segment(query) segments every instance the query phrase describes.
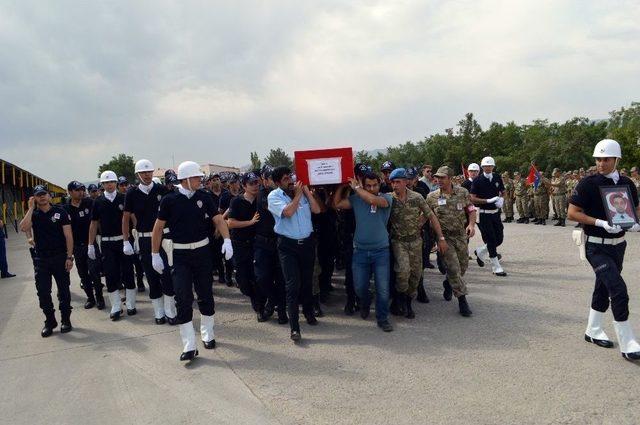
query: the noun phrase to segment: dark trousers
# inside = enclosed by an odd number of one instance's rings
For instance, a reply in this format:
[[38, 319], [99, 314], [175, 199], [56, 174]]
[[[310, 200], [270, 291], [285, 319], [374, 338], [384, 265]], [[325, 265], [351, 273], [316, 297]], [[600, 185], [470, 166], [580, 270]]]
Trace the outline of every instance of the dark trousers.
[[4, 276], [8, 274], [8, 266], [6, 254], [7, 254], [6, 249], [6, 241], [4, 231], [1, 227], [0, 230], [0, 275]]
[[430, 262], [430, 257], [431, 249], [433, 245], [433, 241], [432, 234], [429, 222], [427, 222], [423, 227], [423, 232], [422, 236], [423, 242], [423, 266]]
[[627, 321], [629, 314], [628, 306], [629, 298], [625, 281], [621, 277], [625, 252], [627, 243], [626, 241], [617, 245], [604, 245], [587, 242], [585, 247], [587, 259], [594, 270], [596, 277], [594, 292], [593, 291], [591, 307], [595, 310], [600, 312], [604, 312], [608, 309], [610, 301], [614, 319], [619, 322]]
[[276, 238], [267, 238], [257, 235], [254, 244], [254, 270], [256, 281], [256, 285], [260, 292], [270, 300], [271, 304], [277, 307], [279, 312], [285, 313], [286, 309], [286, 299], [284, 279], [277, 250]]
[[147, 282], [149, 286], [149, 295], [150, 299], [156, 299], [162, 297], [163, 295], [174, 296], [174, 291], [167, 259], [165, 252], [161, 248], [160, 254], [165, 267], [161, 276], [153, 269], [151, 255], [151, 237], [141, 237], [139, 240], [139, 256], [142, 267], [147, 278]]
[[213, 266], [214, 270], [217, 270], [219, 279], [223, 279], [225, 277], [224, 262], [224, 254], [222, 254], [221, 250], [223, 242], [223, 238], [219, 237], [213, 237], [211, 245], [212, 258]]
[[236, 270], [236, 279], [241, 293], [250, 298], [253, 310], [256, 311], [263, 311], [266, 300], [266, 295], [257, 287], [254, 266], [254, 250], [253, 241], [248, 241], [232, 240], [233, 252], [234, 254], [232, 258], [234, 266]]
[[493, 258], [497, 256], [497, 249], [502, 243], [504, 238], [503, 231], [504, 228], [499, 213], [492, 214], [480, 213], [478, 226], [481, 232], [483, 241], [487, 246], [490, 258]]
[[209, 245], [193, 250], [173, 249], [173, 266], [171, 274], [175, 295], [177, 314], [177, 321], [179, 325], [193, 321], [193, 303], [194, 299], [193, 290], [196, 292], [199, 310], [202, 315], [210, 316], [215, 314], [213, 292], [213, 283], [211, 253], [211, 247]]
[[134, 278], [133, 269], [132, 256], [127, 256], [123, 254], [123, 241], [101, 241], [102, 264], [106, 281], [107, 291], [111, 293], [119, 289], [121, 283], [123, 283], [126, 289], [136, 289]]
[[348, 301], [355, 302], [356, 298], [356, 294], [354, 284], [353, 268], [348, 265], [352, 264], [354, 251], [353, 244], [353, 236], [352, 234], [348, 241], [349, 244], [345, 246], [344, 252], [345, 272], [345, 289]]
[[337, 240], [335, 234], [321, 235], [318, 235], [317, 248], [318, 261], [320, 268], [320, 272], [318, 278], [318, 282], [320, 291], [325, 294], [329, 292], [331, 285], [332, 276], [334, 271], [336, 254]]
[[299, 331], [299, 304], [302, 303], [303, 307], [303, 313], [306, 315], [313, 315], [312, 287], [312, 281], [315, 256], [315, 249], [312, 237], [301, 240], [297, 240], [279, 236], [277, 243], [279, 256], [285, 281], [285, 288], [287, 304], [291, 330]]
[[87, 244], [74, 245], [74, 250], [75, 264], [78, 275], [82, 284], [83, 289], [88, 299], [95, 299], [94, 292], [98, 293], [102, 293], [102, 285], [100, 276], [90, 272], [89, 263], [89, 259], [87, 253]]
[[63, 253], [48, 257], [43, 257], [39, 256], [34, 259], [35, 269], [35, 281], [40, 307], [47, 318], [52, 317], [55, 311], [51, 296], [52, 286], [52, 279], [55, 279], [56, 285], [58, 290], [57, 295], [59, 302], [59, 309], [62, 314], [70, 314], [72, 309], [71, 305], [70, 286], [70, 274], [65, 270], [66, 253]]
[[143, 277], [146, 272], [142, 264], [141, 258], [137, 255], [135, 254], [130, 258], [132, 259], [132, 263], [134, 267], [136, 282], [138, 282], [138, 286], [144, 286]]
[[101, 281], [102, 273], [102, 257], [101, 250], [99, 244], [95, 243], [94, 244], [96, 256], [96, 259], [94, 260], [87, 258], [88, 267], [88, 271], [91, 277], [92, 281], [100, 283], [100, 289], [104, 288]]

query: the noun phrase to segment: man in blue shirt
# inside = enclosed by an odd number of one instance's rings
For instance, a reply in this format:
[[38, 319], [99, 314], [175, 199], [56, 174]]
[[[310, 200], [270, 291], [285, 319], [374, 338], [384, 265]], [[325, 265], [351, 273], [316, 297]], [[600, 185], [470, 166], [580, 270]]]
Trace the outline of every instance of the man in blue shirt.
[[299, 298], [303, 301], [303, 313], [309, 325], [316, 325], [317, 321], [313, 311], [312, 288], [312, 279], [315, 256], [315, 249], [311, 234], [313, 230], [311, 219], [311, 213], [320, 213], [320, 207], [307, 186], [299, 182], [293, 183], [290, 168], [282, 166], [272, 170], [272, 180], [279, 187], [268, 194], [268, 208], [275, 220], [274, 230], [278, 237], [277, 243], [280, 260], [285, 281], [285, 288], [291, 335], [291, 339], [295, 342], [300, 341], [301, 337], [299, 323]]
[[390, 265], [389, 238], [387, 226], [390, 215], [393, 197], [389, 194], [380, 194], [380, 178], [372, 172], [367, 172], [361, 180], [352, 177], [349, 184], [354, 193], [343, 199], [343, 195], [347, 185], [341, 186], [334, 195], [334, 206], [339, 209], [353, 209], [356, 225], [353, 242], [354, 248], [352, 266], [355, 289], [360, 300], [360, 313], [362, 318], [366, 319], [370, 312], [370, 304], [369, 281], [373, 270], [376, 289], [376, 317], [378, 325], [385, 333], [394, 330], [388, 320], [389, 302], [389, 287]]

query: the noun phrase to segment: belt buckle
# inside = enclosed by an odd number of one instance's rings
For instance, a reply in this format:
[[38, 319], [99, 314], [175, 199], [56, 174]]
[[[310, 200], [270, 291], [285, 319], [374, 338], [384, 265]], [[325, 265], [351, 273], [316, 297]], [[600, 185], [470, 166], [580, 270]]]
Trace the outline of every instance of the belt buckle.
[[297, 242], [298, 245], [300, 245], [304, 244], [304, 239], [298, 239]]

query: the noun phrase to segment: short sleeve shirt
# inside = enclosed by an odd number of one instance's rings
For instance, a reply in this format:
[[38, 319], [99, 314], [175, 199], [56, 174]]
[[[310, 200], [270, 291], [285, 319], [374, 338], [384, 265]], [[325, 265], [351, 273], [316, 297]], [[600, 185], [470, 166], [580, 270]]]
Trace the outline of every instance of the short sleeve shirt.
[[424, 214], [424, 218], [429, 219], [433, 213], [422, 196], [414, 191], [407, 189], [407, 199], [404, 201], [400, 200], [394, 191], [390, 220], [390, 238], [404, 241], [411, 241], [420, 237], [420, 216]]
[[[255, 198], [252, 203], [243, 196], [238, 196], [232, 199], [229, 209], [228, 217], [240, 221], [247, 221], [251, 220], [257, 211], [256, 206], [257, 203]], [[254, 224], [250, 226], [239, 228], [234, 228], [230, 229], [231, 240], [248, 242], [246, 241], [251, 241], [255, 238], [256, 225]]]
[[255, 231], [257, 235], [260, 235], [264, 237], [271, 238], [275, 237], [274, 227], [275, 221], [268, 209], [268, 196], [271, 190], [266, 187], [261, 187], [256, 200], [256, 210], [260, 215], [260, 219], [256, 225]]
[[[483, 173], [482, 173], [474, 179], [469, 192], [481, 199], [488, 199], [501, 195], [499, 194], [505, 190], [501, 176], [496, 173], [492, 173], [491, 179], [485, 177]], [[482, 204], [478, 206], [484, 210], [493, 210], [498, 209], [494, 202], [493, 204]]]
[[284, 217], [282, 213], [285, 207], [293, 201], [280, 187], [270, 192], [268, 196], [268, 207], [275, 220], [274, 232], [279, 235], [294, 239], [304, 239], [310, 236], [313, 230], [310, 206], [306, 196], [302, 195], [299, 202], [298, 208], [291, 217]]
[[137, 187], [133, 187], [128, 190], [125, 196], [124, 211], [134, 214], [136, 218], [136, 231], [146, 233], [151, 232], [155, 223], [161, 199], [167, 192], [163, 185], [154, 184], [149, 193], [145, 193]]
[[198, 189], [190, 199], [178, 191], [171, 192], [161, 199], [158, 215], [158, 219], [165, 221], [167, 225], [171, 230], [171, 237], [174, 242], [183, 244], [198, 242], [208, 237], [212, 236], [211, 226], [211, 222], [214, 216], [218, 214], [211, 196]]
[[387, 228], [393, 202], [393, 197], [389, 194], [382, 194], [378, 195], [385, 198], [390, 205], [385, 208], [372, 206], [366, 202], [358, 195], [354, 193], [348, 197], [355, 217], [355, 231], [353, 241], [355, 249], [374, 250], [385, 248], [389, 246], [389, 238]]
[[46, 213], [38, 208], [32, 213], [32, 226], [35, 242], [36, 251], [42, 254], [43, 252], [52, 253], [49, 255], [66, 254], [66, 240], [63, 230], [63, 226], [71, 224], [71, 219], [67, 211], [60, 207], [56, 206], [52, 206]]
[[102, 195], [95, 199], [92, 211], [92, 221], [98, 221], [100, 225], [100, 229], [102, 237], [112, 237], [122, 235], [122, 219], [124, 208], [124, 194], [118, 193], [113, 201], [109, 201], [104, 195]]
[[234, 197], [234, 195], [229, 191], [226, 190], [221, 193], [219, 200], [218, 209], [220, 213], [223, 213], [229, 208], [231, 201]]
[[88, 242], [89, 227], [91, 222], [91, 213], [93, 202], [90, 198], [83, 198], [77, 208], [70, 203], [64, 205], [64, 208], [70, 217], [73, 236], [74, 241], [74, 245], [86, 245]]

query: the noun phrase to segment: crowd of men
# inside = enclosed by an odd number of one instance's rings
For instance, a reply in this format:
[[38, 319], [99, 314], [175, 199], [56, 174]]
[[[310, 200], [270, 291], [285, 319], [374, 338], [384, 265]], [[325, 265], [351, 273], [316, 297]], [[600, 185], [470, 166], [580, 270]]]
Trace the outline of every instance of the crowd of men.
[[[104, 276], [112, 321], [121, 320], [125, 303], [127, 316], [135, 316], [137, 293], [146, 291], [142, 275], [146, 277], [156, 325], [179, 325], [183, 348], [180, 360], [193, 360], [198, 354], [193, 318], [193, 303], [196, 299], [200, 313], [200, 336], [205, 349], [215, 349], [213, 283], [216, 274], [219, 283], [237, 287], [249, 300], [258, 322], [268, 322], [275, 313], [279, 325], [289, 324], [290, 338], [296, 342], [302, 339], [299, 314], [301, 304], [306, 325], [316, 326], [323, 314], [322, 305], [335, 289], [331, 280], [336, 269], [344, 269], [346, 297], [344, 313], [368, 319], [375, 295], [375, 321], [383, 332], [394, 330], [388, 314], [414, 319], [413, 301], [429, 303], [424, 281], [424, 268], [435, 268], [430, 257], [434, 252], [442, 280], [442, 295], [445, 300], [457, 299], [459, 315], [472, 317], [465, 274], [470, 261], [469, 241], [479, 229], [483, 243], [472, 251], [479, 266], [490, 263], [494, 276], [508, 276], [500, 264], [501, 255], [497, 252], [504, 239], [503, 224], [514, 221], [514, 204], [519, 214], [518, 223], [546, 224], [551, 202], [557, 226], [565, 226], [569, 196], [580, 188], [579, 181], [600, 174], [594, 169], [563, 173], [555, 168], [549, 181], [542, 172], [534, 186], [518, 173], [495, 173], [495, 159], [488, 157], [469, 165], [466, 177], [457, 175], [448, 167], [399, 167], [387, 160], [378, 172], [365, 164], [357, 164], [348, 184], [311, 187], [303, 185], [288, 167], [266, 167], [239, 175], [235, 173], [203, 175], [197, 162], [183, 161], [176, 172], [167, 170], [164, 181], [152, 178], [154, 166], [143, 158], [135, 164], [136, 185], [108, 170], [100, 175], [100, 186], [69, 182], [69, 202], [62, 206], [52, 205], [46, 187], [37, 186], [20, 227], [28, 236], [32, 247], [37, 293], [46, 320], [40, 335], [47, 338], [58, 325], [51, 296], [52, 278], [57, 282], [62, 333], [72, 331], [69, 274], [74, 262], [87, 298], [84, 309], [105, 309], [102, 280]], [[640, 182], [635, 167], [630, 180], [636, 187]], [[586, 332], [593, 341], [602, 341], [600, 333]], [[587, 220], [573, 217], [588, 229], [594, 224]]]

